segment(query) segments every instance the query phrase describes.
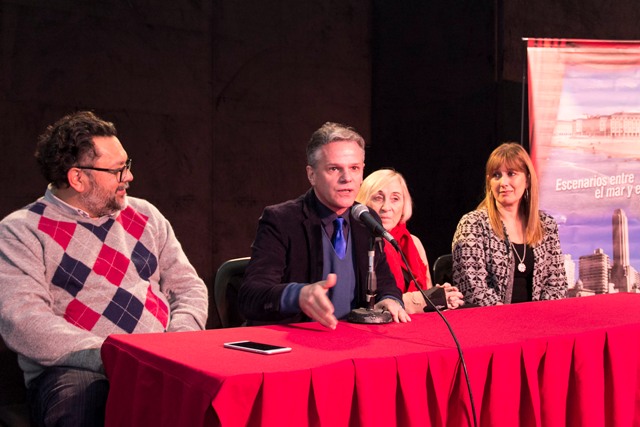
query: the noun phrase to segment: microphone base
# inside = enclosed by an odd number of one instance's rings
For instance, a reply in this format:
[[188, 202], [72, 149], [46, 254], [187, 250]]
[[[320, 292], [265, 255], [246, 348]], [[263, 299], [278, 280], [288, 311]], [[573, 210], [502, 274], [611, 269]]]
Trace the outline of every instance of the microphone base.
[[392, 315], [387, 311], [383, 311], [380, 309], [373, 309], [359, 308], [351, 311], [347, 317], [347, 321], [351, 323], [370, 324], [381, 324], [390, 323], [392, 320]]

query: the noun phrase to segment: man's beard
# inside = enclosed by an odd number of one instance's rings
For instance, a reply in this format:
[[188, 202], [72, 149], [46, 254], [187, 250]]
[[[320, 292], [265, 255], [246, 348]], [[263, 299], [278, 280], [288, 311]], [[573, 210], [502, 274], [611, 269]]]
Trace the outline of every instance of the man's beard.
[[[98, 186], [95, 181], [91, 178], [92, 187], [90, 191], [81, 195], [81, 200], [86, 210], [92, 217], [97, 218], [108, 215], [111, 215], [123, 209], [124, 209], [126, 203], [124, 199], [121, 202], [117, 197], [115, 193], [110, 193]], [[117, 191], [128, 188], [128, 183], [121, 183], [118, 187]]]

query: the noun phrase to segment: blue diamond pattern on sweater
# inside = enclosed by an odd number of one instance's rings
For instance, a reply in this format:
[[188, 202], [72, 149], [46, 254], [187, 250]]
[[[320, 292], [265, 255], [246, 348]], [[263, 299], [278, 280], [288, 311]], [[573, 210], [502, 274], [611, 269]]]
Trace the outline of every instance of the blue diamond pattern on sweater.
[[103, 313], [103, 315], [119, 327], [129, 333], [133, 333], [141, 316], [144, 307], [142, 303], [129, 292], [121, 288], [117, 288], [117, 290], [111, 301]]
[[115, 222], [113, 219], [110, 219], [101, 226], [95, 226], [89, 223], [79, 222], [78, 223], [86, 228], [99, 238], [101, 242], [104, 242], [108, 234], [110, 229]]
[[91, 271], [91, 269], [78, 260], [76, 260], [65, 253], [52, 279], [52, 284], [65, 290], [75, 297], [83, 287], [86, 280]]
[[36, 202], [38, 203], [34, 203], [29, 209], [30, 211], [40, 215], [42, 215], [44, 211], [46, 206], [42, 203]]
[[139, 241], [134, 248], [131, 255], [131, 260], [141, 278], [145, 281], [149, 279], [156, 270], [158, 265], [157, 258]]

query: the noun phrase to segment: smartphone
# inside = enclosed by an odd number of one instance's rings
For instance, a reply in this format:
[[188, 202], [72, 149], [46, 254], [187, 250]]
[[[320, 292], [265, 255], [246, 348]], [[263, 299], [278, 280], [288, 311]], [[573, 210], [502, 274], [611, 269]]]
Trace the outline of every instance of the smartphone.
[[224, 347], [229, 348], [257, 353], [270, 355], [275, 354], [289, 352], [292, 350], [290, 347], [285, 347], [245, 340], [246, 341], [241, 341], [224, 343]]

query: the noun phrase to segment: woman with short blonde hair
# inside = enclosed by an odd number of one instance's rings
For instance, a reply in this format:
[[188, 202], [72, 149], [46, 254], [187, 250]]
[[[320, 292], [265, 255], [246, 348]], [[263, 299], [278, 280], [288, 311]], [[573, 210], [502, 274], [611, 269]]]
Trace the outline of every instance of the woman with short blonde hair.
[[[418, 237], [409, 233], [406, 224], [411, 217], [413, 212], [412, 200], [404, 177], [398, 172], [392, 169], [380, 169], [367, 176], [360, 188], [356, 201], [367, 205], [376, 211], [382, 220], [382, 224], [398, 243], [401, 250], [407, 261], [408, 267], [401, 256], [392, 245], [385, 243], [384, 250], [390, 268], [396, 279], [397, 286], [403, 291], [403, 300], [406, 310], [409, 314], [421, 312], [425, 309], [426, 303], [418, 288], [425, 289], [432, 287], [430, 272], [426, 252], [423, 245]], [[444, 288], [447, 292], [447, 302], [448, 308], [455, 308], [463, 304], [462, 294], [448, 284]]]

